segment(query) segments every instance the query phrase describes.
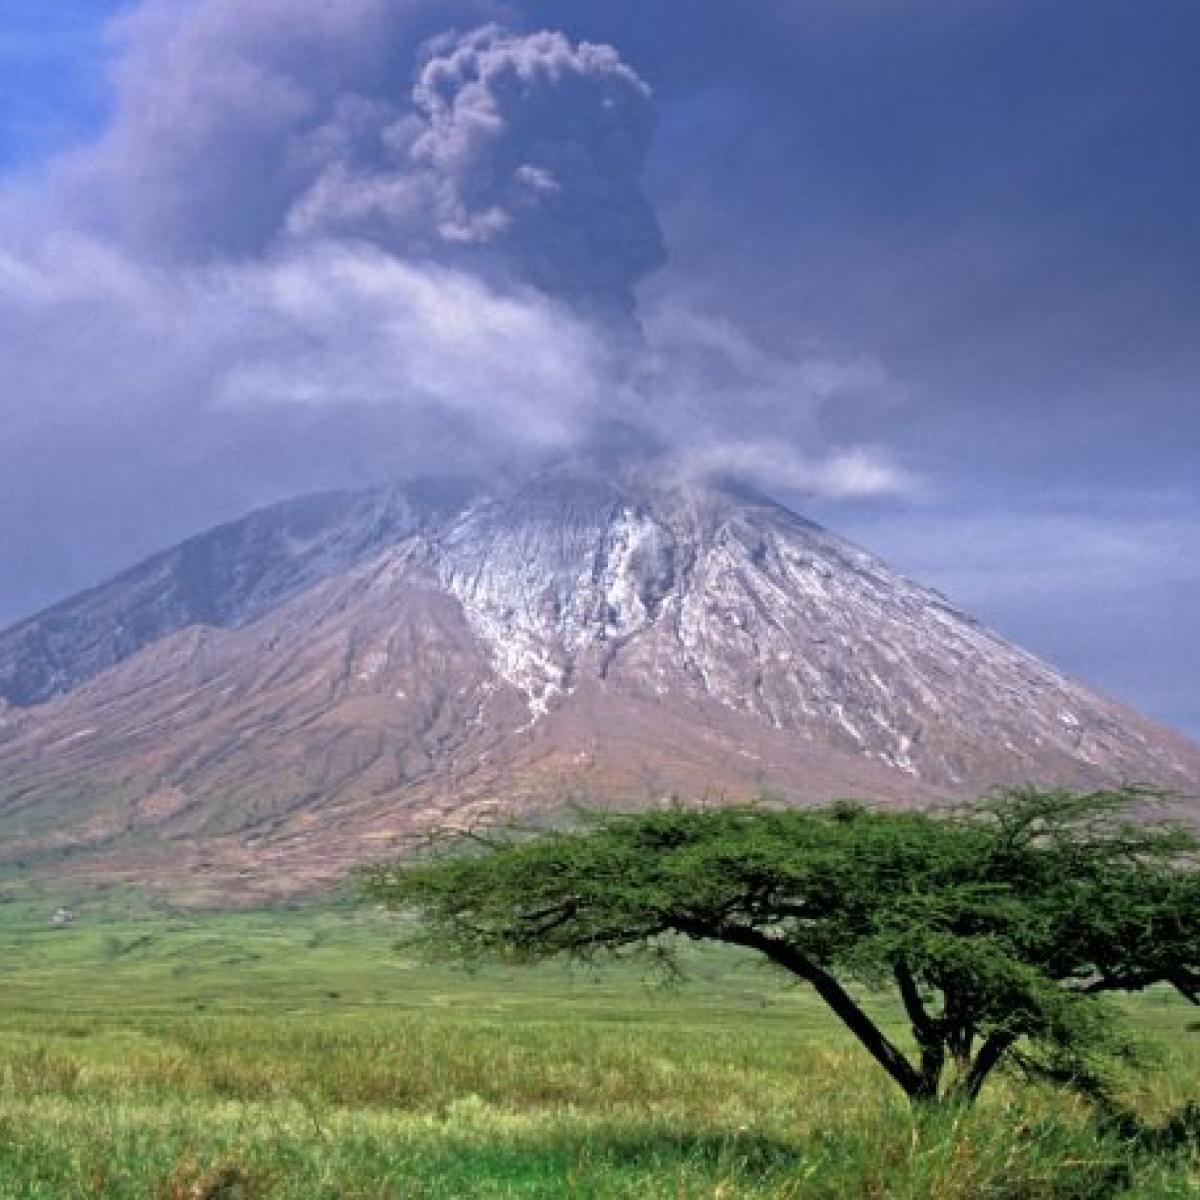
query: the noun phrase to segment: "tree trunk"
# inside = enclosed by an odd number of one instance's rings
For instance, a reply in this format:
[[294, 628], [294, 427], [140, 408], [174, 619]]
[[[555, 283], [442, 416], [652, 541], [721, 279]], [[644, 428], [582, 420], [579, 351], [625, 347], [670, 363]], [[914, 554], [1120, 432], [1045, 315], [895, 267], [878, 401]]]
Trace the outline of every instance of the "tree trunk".
[[1015, 1036], [1007, 1033], [993, 1033], [984, 1042], [966, 1074], [957, 1081], [949, 1096], [957, 1103], [969, 1105], [975, 1101], [987, 1077], [1000, 1061], [1016, 1040]]
[[[926, 1085], [922, 1074], [875, 1023], [833, 976], [783, 941], [773, 938], [762, 930], [741, 926], [725, 925], [718, 930], [705, 928], [703, 935], [758, 950], [775, 963], [812, 985], [818, 994], [913, 1103], [917, 1103]], [[696, 933], [696, 926], [677, 925], [682, 933]]]

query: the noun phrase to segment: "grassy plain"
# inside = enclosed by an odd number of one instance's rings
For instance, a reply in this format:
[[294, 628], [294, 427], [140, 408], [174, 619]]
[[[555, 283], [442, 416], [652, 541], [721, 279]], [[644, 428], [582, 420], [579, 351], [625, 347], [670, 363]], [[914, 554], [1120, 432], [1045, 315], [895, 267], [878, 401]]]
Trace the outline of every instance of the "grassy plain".
[[[665, 989], [631, 965], [598, 971], [490, 969], [476, 974], [414, 962], [395, 950], [396, 925], [382, 914], [341, 907], [202, 914], [176, 912], [121, 893], [77, 901], [75, 924], [59, 930], [47, 922], [54, 905], [16, 895], [0, 906], [0, 1198], [16, 1200], [469, 1200], [508, 1197], [654, 1200], [873, 1197], [1016, 1200], [1185, 1197], [1200, 1192], [1200, 1158], [1188, 1153], [1149, 1159], [1095, 1130], [1083, 1105], [1054, 1092], [1001, 1081], [970, 1116], [918, 1130], [898, 1096], [808, 995], [739, 955], [689, 952], [687, 981]], [[1186, 1030], [1194, 1011], [1164, 995], [1133, 1004], [1132, 1017], [1167, 1053], [1158, 1069], [1130, 1083], [1129, 1098], [1151, 1119], [1200, 1092], [1200, 1035]]]

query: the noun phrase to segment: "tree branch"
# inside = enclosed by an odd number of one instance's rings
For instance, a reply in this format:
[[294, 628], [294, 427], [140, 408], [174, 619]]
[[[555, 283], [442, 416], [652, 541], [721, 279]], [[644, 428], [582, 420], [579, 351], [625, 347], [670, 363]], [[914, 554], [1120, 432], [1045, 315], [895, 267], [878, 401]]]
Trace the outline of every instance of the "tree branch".
[[906, 961], [900, 958], [893, 966], [893, 973], [897, 982], [906, 1013], [919, 1042], [939, 1037], [935, 1023], [928, 1013], [920, 996], [918, 988]]
[[771, 961], [812, 985], [817, 993], [911, 1100], [923, 1095], [923, 1076], [831, 974], [780, 938], [760, 929], [728, 924], [715, 926], [684, 920], [675, 920], [674, 925], [679, 932], [738, 945], [759, 951]]
[[915, 980], [905, 959], [898, 959], [893, 966], [893, 971], [905, 1009], [921, 1052], [921, 1077], [920, 1096], [923, 1100], [936, 1098], [945, 1063], [946, 1051], [945, 1039], [937, 1021], [930, 1016], [922, 1000]]
[[1106, 973], [1096, 978], [1081, 982], [1073, 986], [1068, 986], [1067, 990], [1086, 995], [1095, 995], [1112, 991], [1140, 991], [1157, 983], [1166, 983], [1173, 987], [1185, 998], [1194, 1005], [1200, 1005], [1200, 975], [1186, 970], [1156, 971], [1116, 973]]

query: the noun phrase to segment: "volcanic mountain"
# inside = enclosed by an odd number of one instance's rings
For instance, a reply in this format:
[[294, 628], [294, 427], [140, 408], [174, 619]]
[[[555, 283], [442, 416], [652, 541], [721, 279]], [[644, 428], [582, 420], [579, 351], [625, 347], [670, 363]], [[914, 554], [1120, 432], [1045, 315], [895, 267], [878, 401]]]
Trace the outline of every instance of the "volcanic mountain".
[[1200, 788], [1200, 747], [1089, 691], [845, 541], [763, 497], [736, 487], [655, 482], [648, 471], [565, 465], [493, 494], [455, 483], [311, 496], [277, 505], [201, 535], [0, 634], [0, 861], [91, 879], [138, 880], [197, 895], [287, 892], [322, 883], [419, 828], [581, 803], [630, 805], [681, 796], [803, 802], [850, 795], [893, 804], [969, 799], [995, 786], [1032, 782], [1086, 786], [1142, 781], [1189, 794]]

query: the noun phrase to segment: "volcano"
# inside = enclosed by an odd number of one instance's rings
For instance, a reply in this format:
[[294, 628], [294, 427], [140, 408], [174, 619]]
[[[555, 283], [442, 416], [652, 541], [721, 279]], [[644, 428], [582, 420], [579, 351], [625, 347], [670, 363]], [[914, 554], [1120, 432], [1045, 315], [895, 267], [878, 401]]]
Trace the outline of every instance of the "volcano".
[[893, 805], [967, 800], [996, 787], [1028, 784], [1089, 787], [1138, 782], [1190, 795], [1200, 789], [1200, 746], [1087, 689], [844, 540], [762, 496], [733, 484], [670, 483], [650, 470], [566, 464], [493, 492], [459, 480], [310, 496], [279, 504], [198, 536], [0, 634], [0, 862], [81, 880], [132, 881], [199, 898], [285, 894], [319, 887], [421, 828], [559, 811], [570, 804], [634, 806], [676, 797], [802, 803], [850, 796]]

